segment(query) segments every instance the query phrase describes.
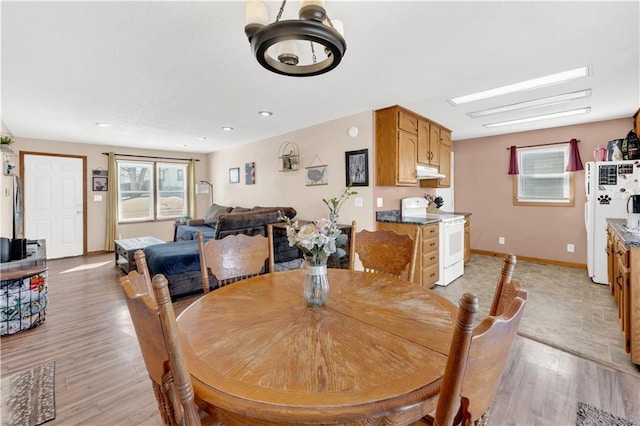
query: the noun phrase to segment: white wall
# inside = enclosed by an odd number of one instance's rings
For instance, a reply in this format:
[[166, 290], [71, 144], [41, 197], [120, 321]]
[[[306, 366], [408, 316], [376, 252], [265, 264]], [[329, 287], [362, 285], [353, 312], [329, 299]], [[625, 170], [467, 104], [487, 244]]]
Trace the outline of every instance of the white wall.
[[[337, 197], [342, 193], [346, 185], [345, 168], [345, 151], [369, 149], [369, 186], [355, 188], [358, 194], [350, 198], [341, 209], [339, 223], [350, 224], [352, 220], [357, 220], [358, 229], [375, 229], [373, 201], [373, 187], [375, 183], [372, 173], [374, 169], [373, 142], [373, 112], [367, 111], [239, 147], [209, 154], [208, 159], [209, 168], [208, 175], [214, 185], [214, 199], [217, 204], [250, 207], [257, 206], [292, 206], [298, 211], [297, 217], [301, 219], [314, 220], [324, 217], [328, 218], [329, 210], [322, 200]], [[279, 172], [278, 150], [283, 142], [295, 142], [299, 148], [300, 159], [298, 171]], [[326, 164], [328, 168], [328, 185], [306, 186], [305, 175], [305, 166]], [[245, 185], [244, 167], [247, 162], [255, 162], [256, 180], [255, 185]], [[229, 168], [240, 167], [240, 183], [232, 184], [228, 182]], [[351, 138], [347, 132], [352, 125], [359, 128], [358, 136]], [[362, 199], [362, 207], [355, 207], [355, 198]]]
[[[112, 147], [108, 146], [22, 138], [17, 137], [12, 149], [17, 153], [77, 155], [85, 156], [87, 163], [87, 191], [85, 195], [87, 199], [87, 252], [99, 252], [104, 249], [106, 222], [106, 192], [93, 192], [91, 184], [91, 171], [98, 168], [107, 169], [107, 157], [101, 153], [111, 151], [124, 154], [161, 156], [199, 159], [196, 165], [196, 181], [204, 179], [208, 168], [205, 155], [166, 151], [134, 149], [122, 147]], [[128, 238], [148, 235], [167, 241], [173, 240], [174, 220], [125, 223], [118, 226], [118, 238]], [[10, 214], [5, 214], [6, 205], [11, 202], [11, 197], [5, 196], [5, 187], [12, 185], [11, 179], [6, 180], [3, 175], [2, 184], [2, 193], [0, 197], [2, 201], [2, 216], [0, 220], [2, 227], [2, 236], [12, 237], [13, 215], [11, 207], [8, 207]], [[203, 217], [210, 202], [209, 194], [196, 195], [197, 217]], [[93, 195], [102, 195], [102, 201], [96, 201]]]

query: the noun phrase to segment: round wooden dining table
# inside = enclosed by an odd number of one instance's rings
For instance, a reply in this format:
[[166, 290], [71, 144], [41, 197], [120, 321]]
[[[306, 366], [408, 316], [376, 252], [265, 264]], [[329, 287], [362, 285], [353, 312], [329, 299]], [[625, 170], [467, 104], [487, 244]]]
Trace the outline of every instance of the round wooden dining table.
[[367, 424], [409, 424], [434, 410], [445, 368], [457, 310], [454, 304], [436, 293], [404, 280], [377, 274], [339, 269], [328, 269], [330, 292], [327, 304], [318, 308], [308, 307], [302, 295], [303, 270], [270, 273], [247, 279], [216, 290], [200, 298], [179, 315], [178, 324], [185, 361], [192, 377], [196, 399], [208, 405], [224, 425]]

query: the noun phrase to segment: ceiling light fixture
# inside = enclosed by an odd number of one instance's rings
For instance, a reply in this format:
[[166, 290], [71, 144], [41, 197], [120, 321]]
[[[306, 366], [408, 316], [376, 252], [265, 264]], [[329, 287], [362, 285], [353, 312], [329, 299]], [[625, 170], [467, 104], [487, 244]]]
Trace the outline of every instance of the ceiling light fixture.
[[96, 122], [95, 125], [101, 127], [111, 127], [112, 125], [108, 123]]
[[273, 115], [273, 113], [269, 111], [259, 111], [258, 114], [264, 117], [268, 117]]
[[207, 140], [207, 137], [201, 136], [197, 138], [198, 140], [203, 141]]
[[223, 125], [222, 130], [227, 131], [233, 131], [234, 129], [233, 127], [225, 126], [224, 127]]
[[260, 0], [250, 0], [246, 3], [245, 14], [245, 32], [251, 45], [252, 50], [258, 61], [264, 68], [278, 74], [298, 77], [319, 75], [327, 72], [338, 66], [346, 52], [346, 42], [343, 36], [343, 27], [341, 22], [329, 18], [324, 6], [324, 0], [301, 0], [298, 15], [299, 19], [280, 20], [287, 0], [282, 1], [276, 20], [272, 23], [268, 24], [268, 12], [265, 3]]
[[518, 110], [522, 110], [559, 104], [573, 100], [581, 99], [590, 97], [591, 93], [590, 89], [584, 90], [534, 100], [493, 108], [467, 113], [470, 118], [476, 118], [507, 112]]
[[489, 128], [493, 128], [536, 121], [546, 120], [549, 119], [566, 117], [571, 116], [589, 113], [591, 109], [590, 107], [583, 108], [567, 111], [524, 118], [494, 123], [485, 124], [482, 126]]
[[589, 75], [589, 66], [575, 69], [546, 76], [525, 81], [497, 88], [479, 92], [472, 94], [454, 98], [447, 100], [454, 105], [458, 105], [498, 96], [517, 92], [539, 88], [568, 81]]

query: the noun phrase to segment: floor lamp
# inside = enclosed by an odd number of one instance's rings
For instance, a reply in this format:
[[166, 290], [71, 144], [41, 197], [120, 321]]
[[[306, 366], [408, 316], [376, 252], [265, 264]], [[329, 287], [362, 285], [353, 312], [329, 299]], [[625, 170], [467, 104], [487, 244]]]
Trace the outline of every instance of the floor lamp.
[[210, 193], [211, 199], [211, 206], [213, 203], [213, 186], [210, 182], [202, 180], [201, 180], [197, 186], [197, 193], [200, 194]]

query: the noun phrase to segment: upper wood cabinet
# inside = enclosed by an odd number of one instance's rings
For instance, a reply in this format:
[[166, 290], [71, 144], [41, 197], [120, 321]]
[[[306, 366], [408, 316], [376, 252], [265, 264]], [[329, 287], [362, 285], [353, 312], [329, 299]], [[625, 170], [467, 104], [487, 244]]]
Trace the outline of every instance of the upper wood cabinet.
[[636, 112], [633, 117], [634, 121], [634, 131], [639, 137], [640, 135], [640, 107]]
[[[416, 168], [418, 164], [438, 167], [440, 172], [447, 175], [447, 178], [435, 180], [421, 180], [421, 186], [426, 186], [422, 182], [434, 181], [432, 186], [446, 187], [450, 185], [450, 175], [451, 131], [411, 111], [397, 105], [375, 111], [376, 185], [383, 186], [415, 186], [418, 181], [416, 177]], [[442, 149], [445, 144], [448, 148]]]
[[418, 154], [417, 161], [419, 164], [433, 166], [438, 166], [440, 158], [439, 153], [439, 127], [422, 118], [418, 118], [418, 129], [417, 133], [418, 139]]
[[376, 147], [376, 184], [380, 186], [415, 186], [417, 182], [416, 175], [418, 142], [417, 137], [417, 116], [399, 106], [395, 106], [375, 111]]
[[[420, 187], [430, 187], [443, 188], [450, 187], [451, 183], [451, 131], [432, 123], [431, 125], [432, 129], [431, 135], [433, 139], [437, 138], [439, 161], [438, 167], [440, 173], [444, 174], [445, 178], [436, 179], [420, 180]], [[433, 130], [434, 126], [438, 129]]]

